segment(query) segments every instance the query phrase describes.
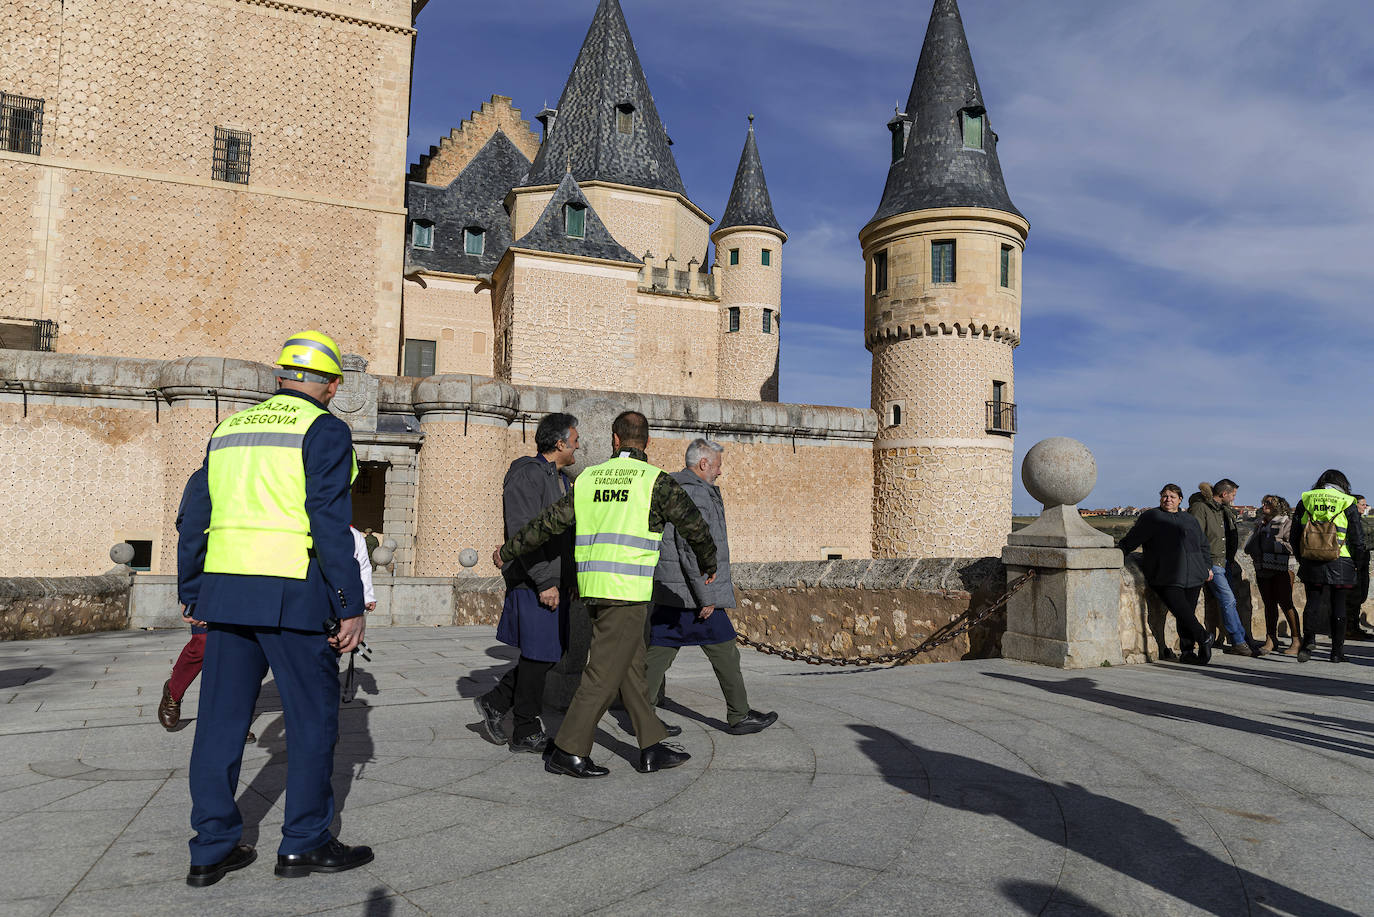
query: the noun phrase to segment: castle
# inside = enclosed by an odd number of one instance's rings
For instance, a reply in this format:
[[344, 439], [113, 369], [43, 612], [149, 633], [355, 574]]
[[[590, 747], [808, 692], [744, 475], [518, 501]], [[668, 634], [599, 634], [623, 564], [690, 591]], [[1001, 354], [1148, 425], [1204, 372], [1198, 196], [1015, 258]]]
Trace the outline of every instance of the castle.
[[[718, 223], [689, 199], [618, 1], [601, 0], [556, 107], [538, 113], [539, 133], [498, 95], [406, 170], [404, 156], [414, 24], [423, 0], [149, 0], [141, 18], [97, 0], [26, 0], [0, 27], [0, 71], [0, 331], [3, 335], [0, 364], [0, 492], [27, 512], [0, 522], [0, 537], [29, 549], [6, 572], [35, 575], [94, 571], [112, 541], [134, 542], [150, 572], [173, 570], [176, 501], [216, 419], [271, 393], [271, 373], [257, 362], [300, 325], [328, 330], [352, 356], [334, 411], [351, 423], [361, 466], [354, 520], [396, 537], [398, 574], [451, 577], [461, 549], [500, 540], [500, 477], [511, 458], [528, 452], [530, 423], [549, 409], [578, 413], [593, 462], [611, 415], [627, 406], [645, 411], [655, 429], [650, 458], [671, 469], [692, 436], [712, 435], [733, 452], [723, 485], [732, 509], [732, 554], [740, 560], [995, 555], [1011, 525], [1012, 351], [1019, 341], [1021, 255], [1029, 226], [1010, 201], [955, 0], [936, 0], [907, 104], [890, 122], [892, 163], [879, 208], [859, 237], [867, 266], [863, 334], [874, 359], [872, 411], [777, 403], [784, 231], [774, 214], [751, 117], [728, 204]], [[29, 327], [36, 343], [14, 342]]]

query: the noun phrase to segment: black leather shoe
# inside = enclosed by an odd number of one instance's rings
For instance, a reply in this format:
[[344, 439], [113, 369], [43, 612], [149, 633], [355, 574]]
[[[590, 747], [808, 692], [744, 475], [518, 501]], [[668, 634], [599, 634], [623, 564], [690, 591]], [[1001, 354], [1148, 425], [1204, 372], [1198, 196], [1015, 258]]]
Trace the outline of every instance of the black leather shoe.
[[485, 696], [474, 697], [474, 706], [481, 717], [489, 740], [496, 744], [506, 744], [508, 738], [502, 726], [503, 713], [498, 711], [486, 700]]
[[680, 747], [670, 743], [661, 742], [641, 750], [638, 763], [636, 769], [642, 773], [648, 773], [679, 766], [689, 760], [691, 756]]
[[1179, 656], [1170, 647], [1160, 647], [1157, 659], [1160, 661], [1174, 662], [1179, 660]]
[[1343, 651], [1333, 651], [1330, 657], [1330, 662], [1335, 663], [1344, 663], [1348, 662], [1348, 658], [1343, 652]]
[[581, 778], [593, 778], [605, 776], [609, 773], [609, 769], [594, 764], [590, 757], [574, 755], [566, 752], [551, 742], [545, 758], [545, 768], [547, 772]]
[[515, 752], [538, 754], [544, 754], [549, 743], [549, 738], [543, 730], [520, 739], [512, 739], [510, 743], [510, 751]]
[[1174, 660], [1181, 664], [1190, 665], [1203, 665], [1202, 661], [1194, 651], [1185, 651]]
[[212, 865], [191, 865], [186, 878], [187, 884], [192, 887], [205, 887], [215, 884], [229, 872], [248, 866], [256, 859], [256, 850], [250, 845], [236, 845], [224, 859]]
[[1297, 661], [1300, 663], [1305, 663], [1309, 661], [1311, 657], [1311, 647], [1304, 645], [1299, 650], [1297, 654]]
[[1206, 665], [1211, 661], [1213, 648], [1215, 641], [1214, 635], [1208, 634], [1201, 643], [1197, 646], [1196, 653], [1199, 665]]
[[291, 855], [278, 855], [275, 875], [284, 878], [304, 877], [314, 872], [329, 873], [342, 872], [373, 862], [374, 857], [372, 849], [366, 846], [349, 846], [341, 843], [334, 837], [327, 843], [307, 853]]
[[751, 708], [742, 720], [726, 727], [726, 732], [737, 735], [751, 734], [759, 732], [774, 724], [778, 718], [778, 714], [774, 712], [762, 713]]

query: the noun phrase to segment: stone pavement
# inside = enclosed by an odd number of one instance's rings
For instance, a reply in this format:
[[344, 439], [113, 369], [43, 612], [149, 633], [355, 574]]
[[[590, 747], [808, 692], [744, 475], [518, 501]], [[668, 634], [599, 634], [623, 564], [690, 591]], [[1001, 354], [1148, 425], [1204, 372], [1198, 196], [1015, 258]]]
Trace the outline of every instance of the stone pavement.
[[[1374, 647], [1352, 644], [1353, 665], [1218, 656], [1209, 669], [1162, 665], [1066, 672], [995, 660], [864, 671], [809, 668], [746, 652], [745, 667], [754, 707], [781, 711], [781, 724], [756, 736], [736, 737], [719, 731], [723, 705], [702, 654], [685, 650], [669, 674], [670, 722], [681, 723], [692, 760], [677, 770], [641, 776], [627, 762], [634, 743], [608, 716], [595, 758], [613, 769], [602, 780], [580, 781], [545, 774], [537, 757], [513, 754], [478, 737], [470, 698], [494, 681], [512, 655], [484, 628], [375, 628], [358, 698], [343, 709], [336, 782], [344, 841], [374, 845], [376, 862], [347, 874], [278, 881], [272, 874], [285, 769], [282, 717], [269, 682], [243, 768], [241, 801], [260, 860], [205, 890], [185, 887], [189, 804], [185, 780], [192, 730], [165, 733], [154, 719], [160, 688], [184, 632], [133, 632], [0, 644], [0, 832], [4, 861], [0, 914], [703, 915], [746, 914], [1292, 914], [1307, 917], [1374, 913], [1374, 686]], [[196, 716], [194, 685], [183, 714]]]

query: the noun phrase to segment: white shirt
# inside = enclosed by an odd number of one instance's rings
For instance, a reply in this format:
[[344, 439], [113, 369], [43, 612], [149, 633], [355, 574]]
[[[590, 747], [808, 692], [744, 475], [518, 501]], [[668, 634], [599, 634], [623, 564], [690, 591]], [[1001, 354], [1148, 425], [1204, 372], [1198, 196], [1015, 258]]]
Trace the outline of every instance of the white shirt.
[[368, 554], [365, 537], [359, 530], [350, 526], [355, 548], [355, 558], [359, 564], [364, 596], [365, 606], [376, 602], [372, 573], [372, 566]]

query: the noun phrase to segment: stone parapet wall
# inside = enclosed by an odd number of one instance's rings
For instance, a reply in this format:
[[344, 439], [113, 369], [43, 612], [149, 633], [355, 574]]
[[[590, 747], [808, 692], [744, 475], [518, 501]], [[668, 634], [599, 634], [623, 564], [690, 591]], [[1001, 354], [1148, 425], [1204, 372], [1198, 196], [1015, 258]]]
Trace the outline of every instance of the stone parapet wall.
[[124, 629], [129, 623], [130, 577], [122, 572], [116, 571], [99, 576], [69, 577], [0, 577], [0, 640], [36, 639]]

